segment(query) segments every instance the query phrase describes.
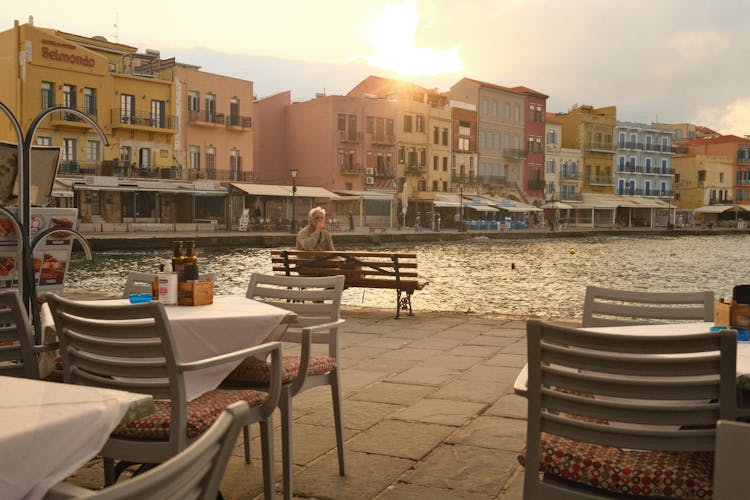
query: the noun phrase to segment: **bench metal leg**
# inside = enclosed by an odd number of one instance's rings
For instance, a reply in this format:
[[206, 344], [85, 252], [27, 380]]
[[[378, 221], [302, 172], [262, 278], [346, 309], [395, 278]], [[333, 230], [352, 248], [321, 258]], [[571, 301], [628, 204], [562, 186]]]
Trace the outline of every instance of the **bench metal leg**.
[[[408, 310], [410, 316], [413, 316], [412, 308], [411, 303], [411, 296], [413, 292], [408, 290], [404, 291], [397, 289], [397, 315], [395, 319], [400, 319], [400, 310]], [[401, 297], [403, 292], [406, 296]]]

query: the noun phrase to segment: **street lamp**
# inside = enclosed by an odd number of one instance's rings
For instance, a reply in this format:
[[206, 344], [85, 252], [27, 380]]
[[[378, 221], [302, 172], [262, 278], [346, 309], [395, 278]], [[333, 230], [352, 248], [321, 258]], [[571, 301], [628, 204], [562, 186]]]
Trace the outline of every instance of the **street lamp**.
[[292, 210], [291, 231], [292, 233], [296, 233], [295, 226], [296, 213], [295, 208], [295, 197], [297, 189], [296, 182], [296, 178], [299, 172], [299, 169], [293, 168], [289, 170], [292, 180]]

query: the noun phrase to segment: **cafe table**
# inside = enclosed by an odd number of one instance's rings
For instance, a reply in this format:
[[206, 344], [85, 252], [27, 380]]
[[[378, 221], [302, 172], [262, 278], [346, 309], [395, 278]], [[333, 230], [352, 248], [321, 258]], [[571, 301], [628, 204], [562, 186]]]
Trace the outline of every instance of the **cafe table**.
[[[296, 313], [272, 305], [247, 298], [243, 295], [216, 295], [212, 304], [193, 306], [182, 306], [174, 305], [164, 306], [174, 338], [177, 362], [184, 363], [229, 353], [271, 341], [278, 340], [285, 331], [288, 325], [296, 321]], [[186, 393], [188, 400], [194, 399], [208, 391], [215, 389], [241, 361], [237, 361], [202, 370], [185, 372]], [[46, 303], [42, 309], [42, 323], [46, 343], [55, 339], [54, 322]], [[127, 299], [97, 301], [101, 303], [124, 304], [128, 303]]]
[[0, 376], [0, 498], [32, 500], [42, 498], [49, 488], [71, 475], [99, 452], [116, 426], [152, 412], [155, 406], [150, 395], [86, 386]]
[[[616, 335], [664, 335], [687, 334], [697, 334], [709, 332], [714, 326], [714, 322], [697, 322], [693, 323], [676, 323], [622, 326], [582, 328], [582, 330], [609, 333]], [[743, 381], [750, 377], [750, 342], [742, 341], [737, 344], [737, 359], [736, 368], [739, 385], [744, 388]], [[519, 373], [514, 383], [514, 392], [519, 395], [526, 396], [528, 381], [528, 365], [525, 365]]]

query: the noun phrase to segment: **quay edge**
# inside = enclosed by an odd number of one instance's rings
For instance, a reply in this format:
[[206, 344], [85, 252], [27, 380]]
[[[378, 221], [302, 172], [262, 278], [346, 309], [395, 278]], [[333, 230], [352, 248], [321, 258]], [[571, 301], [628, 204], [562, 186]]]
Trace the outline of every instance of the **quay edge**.
[[[372, 233], [361, 231], [332, 233], [336, 246], [382, 246], [394, 244], [412, 244], [426, 242], [443, 242], [460, 241], [482, 238], [509, 240], [519, 240], [599, 236], [606, 237], [641, 236], [664, 236], [703, 235], [750, 234], [747, 229], [722, 228], [708, 229], [697, 228], [663, 229], [582, 229], [575, 228], [556, 231], [524, 230], [502, 232], [494, 231], [475, 231], [463, 233], [445, 231], [416, 233], [409, 230], [395, 230], [384, 232]], [[295, 246], [295, 235], [290, 233], [272, 232], [262, 233], [252, 232], [219, 231], [210, 233], [202, 232], [183, 232], [83, 233], [93, 251], [121, 250], [170, 249], [176, 240], [195, 240], [197, 245], [202, 248], [235, 247], [268, 248], [291, 247]]]

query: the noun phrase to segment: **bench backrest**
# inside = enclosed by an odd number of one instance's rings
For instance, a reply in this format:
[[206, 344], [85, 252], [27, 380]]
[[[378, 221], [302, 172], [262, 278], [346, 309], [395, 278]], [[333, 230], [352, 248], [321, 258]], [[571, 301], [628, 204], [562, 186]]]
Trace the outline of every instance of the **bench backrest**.
[[278, 274], [312, 276], [344, 275], [346, 287], [358, 286], [362, 287], [416, 289], [421, 288], [418, 278], [416, 254], [395, 252], [339, 251], [326, 252], [291, 250], [271, 250], [273, 272]]

